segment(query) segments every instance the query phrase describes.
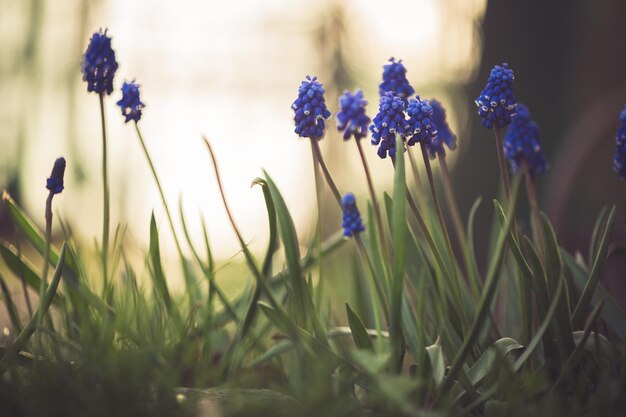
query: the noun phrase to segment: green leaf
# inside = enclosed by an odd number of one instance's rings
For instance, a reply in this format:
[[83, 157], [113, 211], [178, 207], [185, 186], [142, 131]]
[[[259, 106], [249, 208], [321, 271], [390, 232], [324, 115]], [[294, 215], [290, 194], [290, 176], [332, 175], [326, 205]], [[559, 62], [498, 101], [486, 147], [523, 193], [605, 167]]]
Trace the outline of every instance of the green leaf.
[[360, 349], [364, 349], [373, 350], [373, 345], [363, 323], [356, 313], [351, 309], [347, 302], [345, 305], [346, 307], [347, 316], [353, 339], [357, 348]]
[[[624, 320], [626, 313], [621, 307], [607, 291], [600, 282], [597, 286], [591, 301], [591, 305], [597, 305], [600, 301], [604, 300], [605, 304], [601, 312], [601, 317], [615, 334], [621, 337], [626, 334], [626, 320]], [[587, 283], [587, 273], [572, 256], [562, 249], [561, 252], [566, 266], [570, 272], [574, 283], [581, 292]]]
[[14, 332], [20, 333], [22, 329], [22, 324], [16, 307], [14, 303], [9, 289], [3, 277], [0, 274], [0, 285], [4, 299], [4, 303], [7, 309], [7, 312], [11, 321], [12, 326]]
[[22, 350], [34, 332], [38, 323], [42, 322], [43, 317], [45, 317], [51, 304], [58, 287], [64, 267], [65, 261], [66, 246], [64, 243], [53, 276], [49, 286], [40, 301], [40, 303], [32, 317], [9, 348], [6, 350], [4, 355], [0, 361], [0, 377], [9, 368], [17, 357], [19, 352]]
[[443, 380], [445, 375], [445, 367], [443, 353], [441, 345], [437, 344], [429, 346], [426, 349], [430, 363], [430, 366], [432, 370], [432, 376], [437, 386], [439, 386]]
[[165, 306], [169, 313], [172, 313], [173, 306], [170, 294], [162, 267], [158, 232], [154, 215], [152, 212], [150, 223], [150, 238], [149, 251], [152, 267], [152, 276], [154, 288], [156, 292], [165, 305]]
[[590, 304], [599, 282], [600, 274], [606, 260], [610, 236], [612, 232], [616, 209], [615, 204], [611, 209], [608, 218], [601, 234], [600, 242], [596, 253], [588, 279], [578, 302], [573, 312], [571, 321], [573, 329], [580, 328], [585, 313], [589, 310]]
[[400, 135], [396, 135], [395, 169], [393, 197], [392, 214], [392, 236], [393, 258], [392, 278], [390, 308], [390, 331], [392, 347], [392, 366], [399, 371], [402, 365], [402, 355], [401, 351], [403, 342], [401, 323], [402, 301], [402, 292], [404, 285], [404, 276], [405, 256], [406, 248], [405, 244], [406, 230], [406, 196], [407, 190], [405, 176], [404, 149], [404, 142]]
[[[483, 289], [483, 293], [470, 328], [460, 350], [457, 354], [452, 364], [450, 371], [441, 385], [439, 393], [446, 393], [461, 370], [466, 358], [469, 353], [481, 330], [489, 319], [489, 313], [491, 304], [495, 295], [498, 279], [500, 275], [499, 272], [505, 250], [505, 243], [513, 222], [519, 186], [519, 179], [514, 184], [514, 185], [507, 215], [508, 220], [505, 226], [500, 229], [494, 250], [494, 254], [489, 266], [487, 275]], [[497, 200], [493, 200], [496, 211], [502, 209]]]

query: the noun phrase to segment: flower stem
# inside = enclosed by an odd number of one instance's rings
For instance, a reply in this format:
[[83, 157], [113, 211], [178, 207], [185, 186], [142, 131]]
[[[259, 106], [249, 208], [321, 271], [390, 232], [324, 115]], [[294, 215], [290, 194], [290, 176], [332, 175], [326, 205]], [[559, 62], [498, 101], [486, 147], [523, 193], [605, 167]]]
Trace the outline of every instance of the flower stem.
[[167, 203], [163, 189], [155, 168], [139, 127], [135, 121], [135, 128], [139, 141], [152, 173], [154, 179], [157, 186], [166, 215], [174, 240], [177, 251], [181, 259], [183, 273], [191, 303], [192, 306], [198, 299], [199, 295], [198, 290], [195, 285], [191, 280], [185, 259], [175, 228], [169, 207]]
[[522, 166], [522, 170], [525, 180], [525, 184], [527, 195], [531, 209], [533, 234], [535, 243], [542, 254], [545, 243], [543, 232], [541, 225], [541, 219], [535, 187], [533, 179], [526, 161], [523, 161]]
[[[499, 167], [507, 204], [510, 202], [511, 196], [510, 182], [509, 178], [508, 171], [504, 157], [503, 144], [502, 133], [500, 128], [496, 128], [495, 131], [496, 140], [497, 152]], [[515, 225], [513, 223], [513, 229], [515, 229]]]
[[311, 142], [312, 150], [315, 159], [321, 168], [327, 183], [340, 207], [341, 205], [341, 195], [338, 190], [323, 159], [319, 145], [318, 139], [311, 139], [310, 142]]
[[436, 190], [433, 176], [429, 158], [427, 151], [426, 144], [423, 142], [420, 143], [423, 158], [433, 202], [439, 223], [442, 231], [446, 246], [449, 252], [452, 262], [455, 259], [446, 225], [443, 216], [441, 207], [438, 196]]
[[453, 221], [454, 228], [464, 256], [466, 272], [471, 279], [470, 284], [475, 296], [478, 296], [480, 292], [480, 284], [478, 274], [470, 258], [470, 253], [468, 247], [468, 243], [466, 234], [461, 217], [457, 200], [456, 200], [444, 151], [444, 153], [438, 153], [438, 158], [444, 186], [444, 193], [448, 203], [448, 207]]
[[100, 93], [99, 96], [100, 110], [102, 133], [102, 165], [103, 187], [103, 222], [102, 245], [102, 249], [103, 283], [103, 294], [107, 290], [108, 282], [108, 261], [109, 239], [110, 217], [110, 200], [108, 179], [107, 158], [107, 140], [105, 114], [104, 103], [104, 93]]
[[389, 247], [382, 218], [382, 214], [376, 195], [371, 174], [362, 147], [360, 139], [355, 139], [356, 144], [365, 174], [375, 216], [383, 258], [386, 265], [391, 265], [390, 260], [390, 247]]

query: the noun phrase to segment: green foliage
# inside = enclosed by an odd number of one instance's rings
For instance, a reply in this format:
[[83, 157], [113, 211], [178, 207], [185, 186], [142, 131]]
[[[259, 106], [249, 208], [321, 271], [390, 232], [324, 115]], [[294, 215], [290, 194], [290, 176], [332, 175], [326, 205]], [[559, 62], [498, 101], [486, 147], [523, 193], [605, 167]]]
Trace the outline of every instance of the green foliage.
[[[267, 245], [260, 264], [247, 246], [224, 197], [215, 154], [206, 141], [229, 220], [239, 242], [250, 283], [229, 298], [222, 288], [204, 220], [201, 247], [192, 241], [180, 203], [179, 210], [184, 240], [191, 254], [189, 259], [178, 246], [187, 293], [178, 291], [168, 282], [155, 215], [150, 218], [150, 242], [142, 270], [126, 258], [123, 228], [117, 230], [108, 259], [108, 282], [101, 292], [103, 266], [79, 243], [67, 238], [60, 251], [53, 244], [46, 262], [56, 268], [42, 300], [34, 299], [35, 310], [31, 317], [16, 300], [24, 294], [10, 289], [22, 286], [32, 294], [38, 292], [43, 282], [39, 267], [47, 245], [44, 235], [6, 193], [2, 199], [20, 235], [14, 242], [0, 241], [0, 290], [14, 336], [0, 350], [0, 402], [13, 415], [60, 415], [60, 403], [74, 405], [62, 415], [185, 415], [219, 409], [227, 415], [443, 415], [570, 414], [584, 410], [612, 413], [623, 409], [626, 361], [626, 315], [601, 284], [616, 215], [614, 206], [601, 212], [591, 238], [588, 260], [565, 251], [545, 214], [536, 215], [534, 233], [528, 237], [519, 220], [520, 177], [513, 180], [510, 201], [493, 201], [494, 228], [491, 248], [484, 262], [479, 262], [473, 222], [480, 209], [480, 198], [471, 208], [466, 227], [465, 253], [453, 253], [446, 243], [446, 233], [428, 201], [416, 203], [405, 177], [404, 144], [398, 139], [392, 197], [384, 194], [385, 224], [377, 226], [371, 203], [367, 205], [367, 231], [350, 239], [344, 238], [337, 223], [337, 233], [320, 243], [302, 244], [286, 201], [269, 173], [252, 181], [261, 191], [267, 210]], [[478, 264], [488, 266], [482, 278]], [[527, 304], [511, 306], [505, 300]]]

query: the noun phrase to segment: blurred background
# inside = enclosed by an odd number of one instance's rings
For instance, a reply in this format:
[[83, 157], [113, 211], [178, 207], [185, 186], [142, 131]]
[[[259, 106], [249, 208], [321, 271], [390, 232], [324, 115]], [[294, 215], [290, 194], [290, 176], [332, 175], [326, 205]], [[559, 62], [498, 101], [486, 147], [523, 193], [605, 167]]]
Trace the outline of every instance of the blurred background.
[[[135, 79], [142, 87], [142, 99], [146, 106], [140, 125], [173, 209], [181, 199], [194, 239], [200, 240], [200, 216], [206, 217], [216, 256], [226, 260], [237, 252], [237, 245], [226, 218], [200, 135], [205, 134], [216, 148], [228, 198], [244, 234], [259, 251], [265, 244], [265, 209], [260, 191], [249, 187], [252, 180], [267, 169], [283, 192], [302, 237], [312, 232], [317, 214], [310, 146], [293, 133], [293, 113], [290, 106], [305, 75], [317, 75], [326, 88], [329, 111], [336, 113], [338, 96], [346, 89], [363, 88], [371, 117], [377, 110], [377, 90], [383, 66], [390, 57], [401, 58], [408, 70], [407, 77], [421, 97], [435, 97], [447, 107], [450, 124], [459, 137], [459, 148], [449, 156], [454, 184], [464, 217], [477, 196], [485, 197], [478, 221], [479, 246], [485, 251], [491, 212], [488, 202], [497, 193], [498, 173], [493, 134], [481, 127], [473, 100], [484, 86], [492, 65], [508, 62], [516, 73], [516, 98], [528, 106], [542, 131], [542, 142], [552, 170], [538, 181], [540, 204], [554, 223], [562, 243], [568, 250], [586, 252], [594, 221], [604, 204], [619, 204], [614, 241], [626, 241], [626, 185], [610, 169], [619, 114], [626, 100], [626, 56], [623, 45], [626, 2], [616, 0], [582, 1], [388, 0], [384, 2], [360, 0], [248, 0], [239, 2], [120, 0], [0, 0], [0, 189], [6, 189], [42, 226], [46, 179], [56, 156], [67, 158], [66, 190], [55, 199], [55, 213], [72, 224], [73, 234], [91, 243], [101, 230], [101, 144], [98, 99], [81, 80], [80, 63], [91, 34], [101, 28], [108, 28], [119, 65], [113, 95], [105, 100], [109, 141], [113, 223], [129, 224], [129, 238], [136, 248], [147, 247], [150, 213], [153, 209], [161, 226], [165, 248], [174, 251], [158, 194], [131, 124], [126, 126], [116, 104], [122, 81]], [[365, 196], [365, 185], [354, 145], [340, 140], [333, 119], [322, 147], [340, 189]], [[616, 256], [609, 261], [608, 288], [623, 299], [626, 264]], [[368, 158], [380, 191], [391, 189], [390, 161], [377, 159], [373, 147]], [[323, 219], [332, 231], [339, 227], [340, 216], [327, 193], [328, 209]], [[9, 239], [14, 232], [2, 205], [0, 209], [0, 236]]]

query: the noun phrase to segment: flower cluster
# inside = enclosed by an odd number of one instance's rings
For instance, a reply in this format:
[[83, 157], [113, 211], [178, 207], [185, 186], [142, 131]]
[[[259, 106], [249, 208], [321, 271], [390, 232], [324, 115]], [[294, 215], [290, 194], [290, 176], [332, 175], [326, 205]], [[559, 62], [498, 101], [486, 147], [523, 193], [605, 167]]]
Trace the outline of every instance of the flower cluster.
[[426, 99], [421, 100], [418, 95], [416, 98], [410, 98], [407, 109], [407, 113], [409, 117], [408, 124], [408, 134], [410, 137], [407, 144], [411, 147], [418, 142], [428, 144], [437, 136], [437, 128], [432, 120], [433, 112], [432, 108]]
[[301, 137], [307, 137], [313, 139], [320, 139], [324, 136], [325, 126], [325, 120], [329, 118], [331, 114], [327, 109], [324, 96], [325, 91], [322, 84], [317, 81], [317, 77], [311, 77], [307, 75], [306, 80], [302, 81], [298, 91], [298, 96], [291, 106], [295, 113], [294, 119], [296, 124], [295, 132]]
[[344, 229], [344, 236], [349, 237], [364, 231], [365, 229], [362, 223], [361, 217], [357, 207], [355, 197], [353, 193], [346, 193], [342, 198], [341, 204], [343, 213], [342, 226]]
[[64, 174], [66, 166], [65, 158], [61, 157], [56, 159], [50, 176], [47, 180], [46, 187], [52, 194], [58, 194], [62, 192], [64, 188]]
[[626, 178], [626, 105], [620, 115], [621, 124], [617, 132], [616, 139], [616, 153], [613, 159], [613, 168], [618, 174], [621, 178]]
[[513, 173], [517, 173], [521, 169], [523, 164], [526, 163], [529, 171], [532, 176], [540, 175], [546, 172], [549, 166], [543, 155], [539, 141], [539, 129], [536, 123], [532, 120], [529, 112], [526, 106], [519, 104], [517, 107], [517, 113], [512, 119], [512, 123], [504, 139], [503, 147], [505, 156], [509, 159]]
[[437, 134], [427, 146], [431, 159], [436, 158], [437, 154], [445, 155], [444, 143], [450, 150], [456, 149], [456, 136], [451, 131], [446, 118], [446, 112], [440, 102], [434, 99], [429, 100], [433, 111], [432, 115], [432, 119], [438, 130]]
[[111, 38], [107, 36], [107, 31], [101, 31], [94, 33], [91, 39], [83, 58], [81, 69], [83, 76], [83, 81], [87, 82], [89, 92], [93, 92], [110, 95], [113, 90], [113, 78], [118, 68], [118, 64], [115, 57], [115, 53], [111, 47]]
[[339, 99], [340, 110], [337, 116], [337, 126], [339, 131], [344, 131], [343, 139], [348, 140], [353, 135], [357, 141], [367, 135], [368, 126], [371, 120], [365, 113], [365, 107], [367, 103], [361, 90], [359, 90], [353, 94], [347, 91]]
[[133, 120], [137, 123], [141, 118], [142, 114], [142, 110], [145, 106], [140, 99], [140, 87], [134, 80], [129, 83], [124, 81], [122, 88], [122, 98], [116, 104], [121, 107], [122, 114], [125, 118], [125, 123]]
[[406, 69], [402, 63], [402, 59], [397, 61], [397, 63], [393, 57], [389, 59], [390, 64], [384, 65], [383, 70], [383, 80], [379, 87], [379, 95], [382, 96], [388, 92], [393, 92], [406, 102], [409, 97], [413, 95], [415, 91], [406, 78]]
[[377, 152], [380, 158], [386, 158], [388, 153], [392, 158], [395, 156], [395, 135], [398, 134], [404, 137], [407, 133], [408, 123], [405, 117], [405, 104], [403, 100], [392, 92], [387, 92], [380, 98], [379, 113], [373, 118], [373, 124], [369, 126], [372, 133], [372, 138], [371, 143], [374, 145], [380, 145]]
[[490, 129], [494, 127], [501, 128], [511, 123], [511, 118], [515, 114], [517, 103], [513, 93], [513, 85], [514, 75], [512, 70], [508, 68], [508, 64], [505, 63], [501, 65], [497, 65], [492, 69], [486, 86], [475, 101], [478, 108], [478, 114], [482, 119], [483, 126]]

